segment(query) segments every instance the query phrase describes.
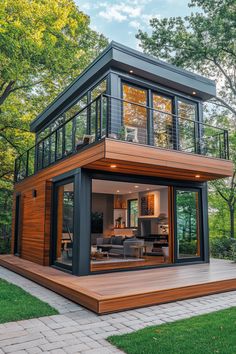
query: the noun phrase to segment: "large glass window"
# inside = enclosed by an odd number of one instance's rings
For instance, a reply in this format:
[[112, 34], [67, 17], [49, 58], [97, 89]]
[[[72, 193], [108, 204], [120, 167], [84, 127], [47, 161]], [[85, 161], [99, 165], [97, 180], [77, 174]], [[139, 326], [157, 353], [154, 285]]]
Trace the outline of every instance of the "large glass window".
[[148, 184], [135, 184], [137, 183], [92, 179], [92, 186], [91, 234], [91, 271], [97, 271], [158, 265], [171, 262], [169, 247], [170, 240], [169, 235], [168, 191], [168, 187]]
[[147, 106], [147, 90], [137, 87], [126, 84], [123, 84], [123, 98], [126, 102], [123, 103], [123, 126], [120, 133], [120, 139], [124, 140], [138, 143], [143, 144], [147, 144], [147, 109], [143, 106]]
[[175, 137], [174, 134], [173, 124], [172, 107], [172, 99], [162, 96], [158, 94], [153, 94], [153, 118], [154, 140], [154, 145], [158, 147], [167, 148], [173, 148], [173, 142]]
[[70, 182], [72, 183], [60, 184], [55, 188], [55, 198], [56, 206], [55, 204], [56, 216], [56, 223], [54, 231], [54, 262], [67, 268], [71, 268], [72, 266], [73, 235], [74, 225], [74, 183]]
[[[91, 92], [91, 101], [95, 101], [91, 104], [90, 109], [90, 136], [91, 134], [95, 140], [96, 136], [97, 138], [101, 138], [104, 134], [105, 130], [104, 121], [105, 112], [103, 107], [103, 112], [101, 112], [101, 102], [106, 102], [106, 100], [105, 99], [101, 100], [101, 98], [97, 99], [96, 98], [103, 93], [105, 93], [107, 89], [107, 80], [105, 79], [96, 86]], [[101, 116], [102, 120], [101, 122], [100, 118]]]
[[176, 190], [176, 229], [177, 251], [177, 259], [184, 259], [200, 257], [200, 241], [199, 218], [199, 191]]
[[97, 98], [100, 94], [105, 93], [107, 89], [107, 81], [106, 79], [104, 80], [97, 85], [91, 92], [91, 101], [92, 101]]

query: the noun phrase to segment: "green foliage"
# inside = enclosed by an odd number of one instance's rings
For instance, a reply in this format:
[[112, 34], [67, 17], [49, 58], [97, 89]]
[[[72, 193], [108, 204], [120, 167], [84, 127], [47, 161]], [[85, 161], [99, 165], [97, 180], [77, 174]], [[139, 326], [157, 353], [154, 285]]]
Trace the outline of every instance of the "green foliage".
[[[57, 95], [67, 85], [96, 57], [107, 44], [106, 38], [91, 29], [89, 16], [80, 11], [73, 0], [23, 0], [19, 1], [11, 0], [2, 0], [0, 8], [0, 211], [8, 198], [8, 191], [12, 191], [13, 174], [15, 157], [20, 154], [34, 144], [34, 136], [29, 131], [29, 124]], [[11, 208], [7, 209], [8, 216], [2, 216], [4, 220], [9, 219]]]
[[234, 307], [225, 310], [195, 317], [157, 326], [148, 327], [144, 329], [128, 334], [117, 336], [112, 336], [108, 338], [109, 342], [116, 346], [126, 353], [131, 354], [187, 354], [198, 354], [202, 353], [207, 354], [217, 353], [224, 354], [236, 354], [235, 330], [236, 314], [236, 308]]
[[184, 18], [178, 17], [157, 19], [159, 18], [154, 18], [150, 22], [153, 31], [151, 35], [143, 31], [139, 30], [137, 37], [141, 40], [141, 45], [145, 51], [158, 57], [165, 59], [174, 64], [181, 67], [190, 68], [218, 80], [223, 79], [218, 89], [218, 103], [229, 109], [236, 116], [236, 102], [235, 97], [236, 93], [235, 78], [234, 74], [236, 59], [236, 51], [235, 46], [236, 34], [235, 30], [236, 22], [236, 5], [235, 0], [209, 0], [205, 1], [201, 0], [191, 0], [189, 6], [192, 7], [197, 6], [197, 10], [190, 15]]
[[89, 17], [80, 11], [76, 6], [73, 0], [48, 0], [44, 1], [36, 0], [23, 0], [19, 1], [9, 0], [1, 1], [0, 16], [0, 112], [1, 116], [0, 123], [0, 176], [12, 180], [13, 163], [16, 154], [20, 153], [33, 144], [34, 138], [29, 132], [29, 123], [46, 105], [90, 63], [107, 44], [107, 40], [101, 35], [92, 30], [89, 26]]
[[226, 259], [234, 259], [235, 257], [234, 250], [235, 252], [236, 241], [227, 237], [215, 237], [210, 239], [210, 248], [211, 256], [215, 258]]
[[0, 309], [1, 307], [0, 316], [0, 323], [10, 322], [11, 321], [16, 321], [38, 317], [55, 315], [59, 312], [46, 303], [36, 298], [17, 286], [0, 279]]
[[[236, 167], [236, 132], [235, 134], [236, 121], [236, 78], [235, 74], [236, 70], [236, 4], [235, 0], [191, 0], [188, 7], [196, 7], [194, 12], [191, 15], [184, 18], [178, 17], [157, 19], [159, 18], [155, 18], [150, 21], [152, 32], [150, 36], [147, 32], [139, 30], [137, 37], [141, 41], [141, 45], [145, 52], [166, 60], [171, 63], [184, 68], [190, 69], [216, 80], [217, 84], [217, 97], [210, 100], [213, 105], [208, 110], [209, 116], [207, 122], [217, 125], [230, 130], [230, 158], [234, 161]], [[209, 196], [210, 218], [210, 233], [214, 235], [225, 235], [227, 232], [230, 237], [236, 237], [235, 232], [236, 182], [236, 168], [235, 166], [234, 174], [232, 178], [221, 180], [211, 183]]]

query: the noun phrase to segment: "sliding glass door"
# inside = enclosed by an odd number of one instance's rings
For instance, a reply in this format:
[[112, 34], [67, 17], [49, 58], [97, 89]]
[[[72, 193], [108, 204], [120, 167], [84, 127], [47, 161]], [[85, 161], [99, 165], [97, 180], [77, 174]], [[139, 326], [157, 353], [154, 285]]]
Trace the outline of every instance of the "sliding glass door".
[[195, 189], [177, 189], [176, 187], [175, 192], [175, 249], [175, 258], [176, 262], [194, 261], [202, 259], [202, 239], [200, 211], [200, 194], [199, 190]]
[[53, 264], [69, 270], [73, 269], [72, 268], [73, 254], [73, 245], [74, 223], [74, 184], [73, 180], [68, 180], [56, 183], [54, 187], [54, 217], [53, 240]]

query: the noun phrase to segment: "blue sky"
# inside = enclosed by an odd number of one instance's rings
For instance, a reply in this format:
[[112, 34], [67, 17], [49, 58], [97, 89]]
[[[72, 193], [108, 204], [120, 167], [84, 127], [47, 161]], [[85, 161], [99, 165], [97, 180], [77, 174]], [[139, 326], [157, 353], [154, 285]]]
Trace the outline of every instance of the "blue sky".
[[175, 16], [185, 16], [191, 13], [192, 9], [188, 8], [187, 4], [190, 0], [111, 0], [75, 0], [80, 9], [91, 17], [91, 27], [97, 31], [102, 33], [111, 40], [114, 40], [123, 44], [138, 49], [138, 41], [135, 37], [138, 28], [150, 32], [149, 21], [152, 17], [159, 17], [159, 18]]

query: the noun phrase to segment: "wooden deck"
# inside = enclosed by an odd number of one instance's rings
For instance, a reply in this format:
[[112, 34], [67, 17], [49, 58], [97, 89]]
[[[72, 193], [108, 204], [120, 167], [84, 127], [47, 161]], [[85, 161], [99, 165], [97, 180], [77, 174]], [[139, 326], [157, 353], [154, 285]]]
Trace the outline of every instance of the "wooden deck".
[[211, 264], [188, 265], [136, 271], [130, 271], [81, 277], [77, 277], [52, 268], [39, 265], [19, 258], [12, 255], [0, 255], [0, 265], [5, 267], [28, 278], [97, 313], [101, 314], [147, 306], [222, 292], [236, 290], [236, 264], [229, 261], [219, 260], [212, 260]]

